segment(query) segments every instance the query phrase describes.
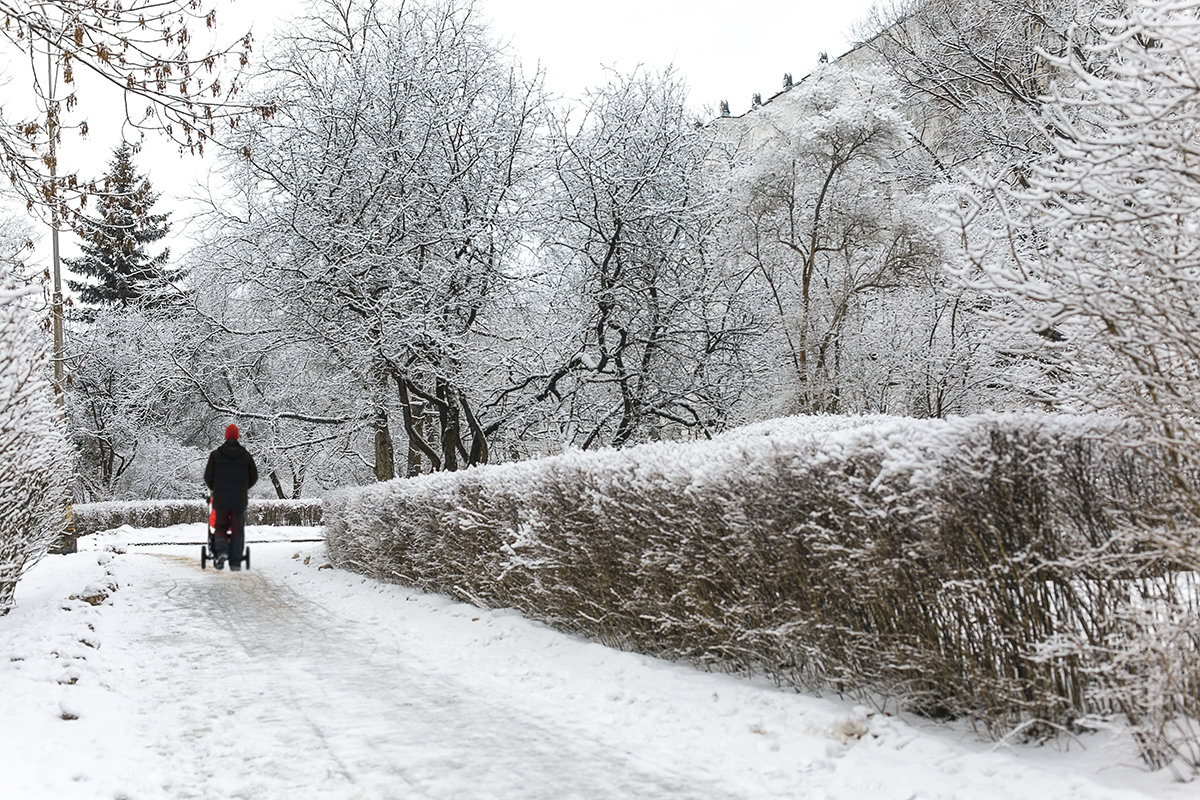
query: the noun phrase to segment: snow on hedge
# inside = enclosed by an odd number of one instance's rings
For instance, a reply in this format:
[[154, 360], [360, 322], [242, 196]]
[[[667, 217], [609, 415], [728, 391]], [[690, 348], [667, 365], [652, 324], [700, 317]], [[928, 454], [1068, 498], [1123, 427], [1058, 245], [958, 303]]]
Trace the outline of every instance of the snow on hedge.
[[46, 336], [38, 327], [26, 299], [35, 287], [18, 288], [0, 274], [0, 616], [10, 610], [16, 585], [24, 573], [44, 555], [66, 529], [68, 493], [72, 469], [72, 452], [65, 433], [64, 421], [45, 372], [47, 365], [44, 343]]
[[[437, 474], [337, 492], [325, 500], [329, 556], [340, 566], [492, 607], [512, 607], [532, 618], [618, 646], [725, 670], [764, 673], [785, 684], [814, 691], [830, 689], [937, 717], [969, 717], [999, 736], [1018, 730], [1045, 736], [1058, 729], [1111, 724], [1122, 713], [1136, 727], [1150, 763], [1200, 763], [1195, 719], [1200, 718], [1198, 640], [1196, 574], [1172, 572], [1197, 543], [1179, 539], [1169, 486], [1147, 459], [1118, 444], [1121, 427], [1101, 417], [1027, 415], [983, 415], [946, 421], [872, 417], [777, 420], [694, 444], [656, 444]], [[1170, 647], [1156, 642], [1152, 627], [1175, 631]]]
[[[152, 528], [191, 523], [205, 524], [209, 507], [204, 499], [185, 500], [107, 501], [73, 506], [75, 535], [86, 535], [127, 525], [136, 528]], [[322, 524], [322, 501], [318, 499], [285, 500], [252, 498], [248, 504], [246, 525], [291, 526], [314, 526]]]

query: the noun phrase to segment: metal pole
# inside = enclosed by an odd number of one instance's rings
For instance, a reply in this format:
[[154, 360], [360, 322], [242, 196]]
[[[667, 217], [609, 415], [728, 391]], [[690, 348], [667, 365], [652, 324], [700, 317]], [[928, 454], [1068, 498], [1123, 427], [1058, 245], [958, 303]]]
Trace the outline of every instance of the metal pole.
[[57, 103], [54, 97], [55, 92], [51, 49], [47, 46], [47, 54], [49, 99], [47, 116], [49, 140], [49, 169], [51, 185], [50, 199], [51, 207], [52, 273], [53, 277], [52, 320], [54, 343], [54, 379], [60, 404], [64, 401], [64, 354], [63, 303], [59, 241], [59, 216], [57, 182], [56, 140], [57, 128]]
[[[47, 39], [47, 84], [48, 94], [47, 121], [50, 183], [52, 263], [53, 288], [52, 303], [52, 323], [54, 342], [53, 364], [54, 384], [57, 404], [65, 411], [63, 303], [59, 241], [59, 222], [56, 139], [57, 131], [57, 106], [51, 46]], [[52, 552], [60, 554], [77, 553], [77, 534], [74, 524], [73, 505], [68, 502], [66, 509], [66, 524], [52, 548]]]

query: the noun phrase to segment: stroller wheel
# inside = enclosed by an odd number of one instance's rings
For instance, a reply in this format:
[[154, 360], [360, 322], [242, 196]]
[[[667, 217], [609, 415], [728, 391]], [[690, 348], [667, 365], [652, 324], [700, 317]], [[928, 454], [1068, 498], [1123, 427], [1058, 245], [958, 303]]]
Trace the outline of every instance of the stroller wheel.
[[245, 569], [249, 570], [251, 566], [250, 557], [250, 548], [246, 547], [244, 552], [243, 561], [243, 565]]
[[202, 569], [207, 569], [208, 552], [206, 548], [202, 546], [201, 551], [201, 563]]

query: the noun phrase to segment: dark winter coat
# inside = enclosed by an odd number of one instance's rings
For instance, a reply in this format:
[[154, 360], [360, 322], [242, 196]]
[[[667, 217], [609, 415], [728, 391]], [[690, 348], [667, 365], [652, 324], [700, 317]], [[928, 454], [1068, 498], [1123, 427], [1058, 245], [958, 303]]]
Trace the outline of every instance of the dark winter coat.
[[229, 439], [210, 454], [205, 470], [204, 479], [206, 484], [212, 492], [214, 508], [219, 511], [245, 511], [248, 500], [248, 489], [255, 484], [258, 478], [258, 471], [252, 456], [236, 439]]

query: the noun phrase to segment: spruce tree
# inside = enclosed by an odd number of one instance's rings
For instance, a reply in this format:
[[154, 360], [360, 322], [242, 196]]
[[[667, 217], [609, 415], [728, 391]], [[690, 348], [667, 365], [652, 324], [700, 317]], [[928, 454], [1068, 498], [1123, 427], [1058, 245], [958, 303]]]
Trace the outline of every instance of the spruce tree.
[[84, 304], [94, 306], [127, 306], [136, 301], [158, 306], [168, 297], [164, 290], [183, 276], [181, 271], [168, 269], [169, 249], [151, 257], [146, 247], [164, 238], [169, 231], [168, 214], [151, 214], [150, 210], [158, 198], [147, 179], [137, 173], [133, 161], [133, 151], [128, 143], [122, 143], [115, 151], [98, 198], [96, 217], [84, 217], [75, 230], [81, 241], [82, 256], [63, 260], [69, 270], [92, 280], [68, 280], [68, 285]]

